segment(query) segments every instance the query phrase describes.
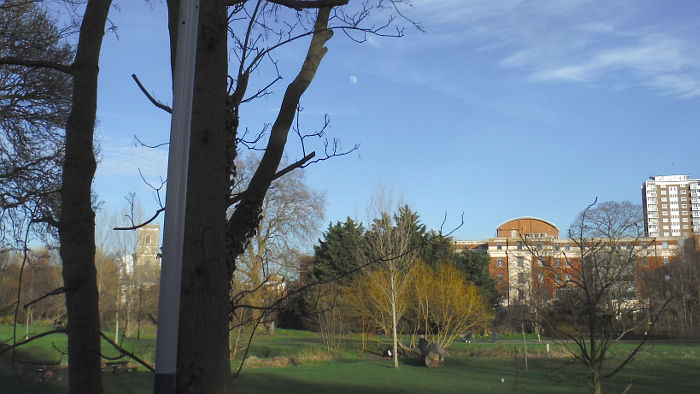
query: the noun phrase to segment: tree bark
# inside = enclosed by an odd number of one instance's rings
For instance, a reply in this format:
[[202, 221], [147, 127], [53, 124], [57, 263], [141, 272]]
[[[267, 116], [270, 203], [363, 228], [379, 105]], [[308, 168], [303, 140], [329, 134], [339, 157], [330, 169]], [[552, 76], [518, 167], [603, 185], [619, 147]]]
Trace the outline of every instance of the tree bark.
[[[229, 166], [227, 162], [226, 143], [227, 14], [224, 1], [200, 1], [200, 6], [193, 100], [184, 236], [176, 385], [178, 393], [229, 393], [232, 389], [229, 361], [228, 333], [229, 279], [226, 268], [224, 236], [228, 187]], [[171, 29], [171, 38], [176, 39], [176, 35]], [[169, 7], [178, 1], [169, 2]]]
[[71, 393], [103, 393], [101, 376], [98, 295], [95, 262], [95, 223], [91, 187], [96, 165], [94, 154], [93, 138], [97, 104], [97, 88], [101, 45], [111, 0], [92, 0], [87, 3], [81, 27], [75, 60], [71, 68], [73, 83], [72, 109], [66, 127], [65, 157], [63, 168], [62, 205], [59, 222], [60, 253], [62, 260], [67, 312], [68, 356], [69, 389]]

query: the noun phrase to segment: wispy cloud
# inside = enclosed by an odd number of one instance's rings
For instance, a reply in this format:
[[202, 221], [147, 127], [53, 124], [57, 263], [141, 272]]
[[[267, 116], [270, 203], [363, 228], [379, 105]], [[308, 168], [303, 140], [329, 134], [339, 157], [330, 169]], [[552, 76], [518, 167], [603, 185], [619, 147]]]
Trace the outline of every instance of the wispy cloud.
[[99, 143], [100, 149], [100, 161], [98, 167], [99, 175], [107, 177], [124, 175], [137, 177], [140, 170], [147, 179], [157, 179], [166, 176], [167, 168], [168, 152], [167, 147], [153, 149], [142, 146], [136, 143], [134, 139], [121, 139], [104, 137]]
[[473, 56], [492, 57], [494, 65], [522, 74], [523, 80], [533, 83], [583, 83], [613, 90], [621, 86], [646, 88], [658, 94], [684, 98], [700, 97], [700, 42], [697, 38], [700, 33], [700, 25], [694, 11], [665, 13], [655, 4], [624, 0], [617, 2], [594, 2], [590, 0], [580, 0], [549, 2], [518, 0], [495, 1], [485, 0], [416, 0], [413, 15], [424, 24], [427, 32], [406, 45], [458, 48]]

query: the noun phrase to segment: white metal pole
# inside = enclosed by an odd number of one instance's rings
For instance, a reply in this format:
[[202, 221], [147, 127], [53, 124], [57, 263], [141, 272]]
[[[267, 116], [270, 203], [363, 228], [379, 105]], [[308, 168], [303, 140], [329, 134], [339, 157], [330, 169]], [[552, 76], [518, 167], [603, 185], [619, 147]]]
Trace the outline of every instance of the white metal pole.
[[167, 178], [166, 209], [164, 224], [163, 251], [161, 269], [158, 322], [156, 344], [156, 367], [154, 389], [155, 394], [175, 393], [180, 293], [185, 216], [186, 194], [194, 78], [196, 54], [199, 7], [199, 0], [181, 0], [179, 13], [175, 67], [173, 82], [173, 106]]

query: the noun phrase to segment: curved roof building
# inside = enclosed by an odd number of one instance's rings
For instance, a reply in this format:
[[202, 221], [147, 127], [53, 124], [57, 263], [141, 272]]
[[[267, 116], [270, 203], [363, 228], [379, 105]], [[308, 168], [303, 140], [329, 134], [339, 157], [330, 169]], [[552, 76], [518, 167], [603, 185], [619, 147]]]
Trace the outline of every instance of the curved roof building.
[[559, 230], [556, 225], [543, 219], [532, 217], [521, 217], [517, 218], [511, 219], [501, 224], [497, 227], [497, 237], [501, 238], [516, 238], [535, 235], [546, 236], [551, 236], [555, 238], [559, 238]]

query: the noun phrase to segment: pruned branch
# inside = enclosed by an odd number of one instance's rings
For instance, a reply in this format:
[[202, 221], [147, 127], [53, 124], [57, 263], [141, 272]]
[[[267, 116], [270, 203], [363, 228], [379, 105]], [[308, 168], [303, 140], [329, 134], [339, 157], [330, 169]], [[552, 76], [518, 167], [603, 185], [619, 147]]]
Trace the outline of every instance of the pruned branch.
[[153, 216], [144, 222], [136, 225], [125, 227], [114, 227], [113, 230], [122, 231], [135, 230], [139, 228], [143, 227], [149, 224], [155, 220], [160, 214], [160, 213], [164, 212], [166, 208], [162, 207], [163, 208], [159, 208]]
[[142, 84], [136, 75], [137, 74], [132, 74], [132, 77], [140, 89], [153, 105], [171, 114], [172, 114], [172, 108], [154, 98], [147, 90]]

